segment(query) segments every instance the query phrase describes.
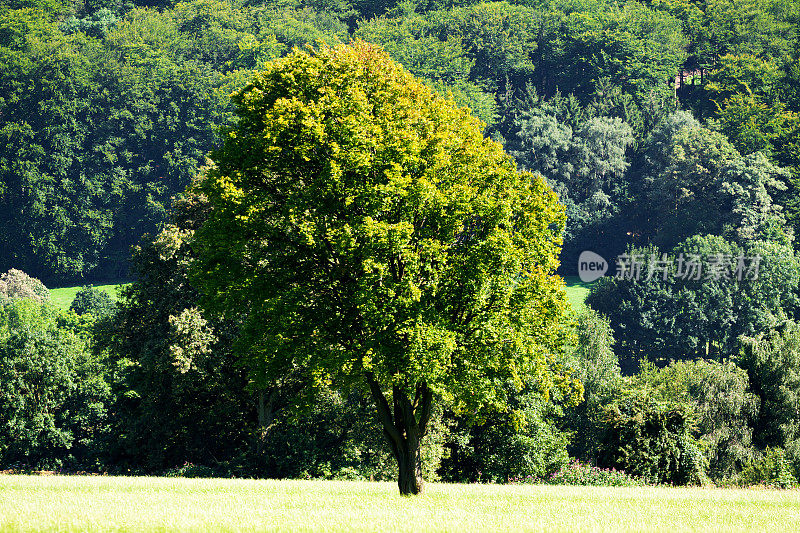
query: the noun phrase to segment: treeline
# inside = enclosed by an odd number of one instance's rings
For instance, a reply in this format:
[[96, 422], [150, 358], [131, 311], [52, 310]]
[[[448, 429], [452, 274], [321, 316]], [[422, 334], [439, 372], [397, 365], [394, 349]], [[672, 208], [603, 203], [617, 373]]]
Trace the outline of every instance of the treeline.
[[[581, 250], [592, 249], [611, 261], [621, 254], [644, 258], [639, 278], [606, 278], [592, 287], [588, 310], [563, 324], [564, 340], [558, 360], [583, 386], [583, 400], [576, 408], [558, 387], [544, 395], [534, 384], [508, 384], [508, 412], [436, 413], [426, 443], [428, 476], [454, 481], [545, 479], [576, 458], [654, 482], [693, 484], [708, 482], [791, 484], [800, 472], [800, 260], [796, 253], [800, 164], [800, 23], [796, 2], [778, 0], [654, 2], [584, 0], [510, 3], [236, 2], [201, 0], [174, 4], [10, 3], [0, 9], [0, 273], [0, 345], [0, 468], [65, 468], [73, 470], [294, 477], [391, 478], [395, 471], [364, 390], [338, 390], [288, 370], [280, 383], [262, 382], [264, 358], [240, 359], [238, 346], [251, 340], [239, 321], [219, 322], [205, 316], [189, 276], [192, 234], [209, 214], [204, 198], [185, 191], [234, 117], [228, 96], [266, 62], [298, 46], [356, 38], [378, 43], [414, 74], [471, 109], [523, 167], [543, 174], [568, 210], [562, 269], [573, 274]], [[134, 280], [116, 307], [89, 288], [67, 313], [49, 305], [45, 288], [19, 270], [49, 283], [131, 276]], [[695, 279], [655, 270], [654, 257], [673, 265], [690, 255], [705, 263], [719, 258], [724, 273]], [[736, 276], [737, 257], [760, 257], [759, 275]]]
[[[54, 307], [43, 284], [19, 271], [9, 271], [0, 280], [0, 468], [19, 471], [49, 469], [198, 476], [248, 476], [387, 480], [396, 477], [394, 462], [386, 446], [371, 401], [362, 389], [340, 390], [289, 370], [281, 380], [260, 383], [265, 361], [237, 349], [236, 342], [247, 342], [235, 324], [205, 319], [198, 307], [199, 296], [190, 284], [187, 270], [194, 257], [186, 239], [190, 232], [174, 226], [138, 249], [134, 263], [139, 274], [117, 305], [91, 286], [80, 291], [68, 312]], [[799, 470], [800, 325], [786, 319], [771, 332], [739, 337], [737, 348], [724, 357], [698, 357], [691, 351], [649, 350], [632, 373], [620, 370], [635, 342], [628, 329], [641, 333], [643, 319], [636, 323], [611, 315], [623, 334], [616, 342], [609, 320], [589, 308], [562, 324], [564, 341], [557, 360], [581, 384], [583, 395], [577, 407], [561, 385], [542, 392], [535, 378], [505, 387], [507, 410], [455, 414], [446, 407], [435, 412], [424, 445], [426, 479], [458, 482], [561, 481], [582, 483], [759, 484], [787, 487], [795, 485]], [[591, 303], [617, 289], [621, 308], [636, 302], [623, 289], [627, 282], [608, 280], [592, 292]], [[649, 310], [651, 332], [670, 342], [667, 310]], [[626, 472], [626, 476], [573, 468], [572, 460]], [[181, 213], [190, 217], [198, 213], [193, 209]], [[686, 347], [691, 337], [680, 333]]]
[[[692, 211], [697, 229], [712, 233], [722, 224], [730, 234], [742, 220], [719, 221], [714, 211], [702, 216], [694, 207], [722, 199], [740, 212], [766, 200], [712, 189], [760, 178], [789, 228], [797, 225], [798, 115], [800, 109], [797, 4], [787, 0], [640, 2], [607, 2], [603, 0], [555, 0], [548, 2], [244, 2], [197, 0], [188, 2], [9, 2], [0, 7], [0, 174], [0, 271], [16, 267], [51, 284], [127, 277], [131, 246], [166, 223], [170, 198], [184, 189], [233, 118], [229, 95], [266, 61], [308, 44], [362, 39], [380, 44], [409, 71], [468, 107], [486, 123], [486, 134], [504, 143], [523, 167], [544, 173], [570, 212], [563, 261], [567, 274], [573, 270], [576, 252], [588, 247], [613, 256], [631, 243], [673, 246], [679, 237], [666, 219]], [[680, 106], [703, 122], [689, 139], [672, 139], [680, 124], [664, 125], [664, 119]], [[689, 194], [676, 208], [663, 204], [670, 187], [697, 192], [707, 168], [716, 182], [704, 196]], [[665, 174], [677, 180], [660, 183]]]

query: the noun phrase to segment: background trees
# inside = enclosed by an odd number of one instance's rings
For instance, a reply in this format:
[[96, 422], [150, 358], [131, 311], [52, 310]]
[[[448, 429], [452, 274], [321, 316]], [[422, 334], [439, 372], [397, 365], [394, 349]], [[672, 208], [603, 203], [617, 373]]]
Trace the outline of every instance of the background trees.
[[[797, 168], [798, 107], [795, 92], [797, 14], [787, 2], [775, 0], [752, 2], [656, 3], [559, 0], [535, 5], [513, 2], [482, 2], [453, 5], [433, 2], [367, 4], [315, 1], [244, 3], [232, 0], [193, 0], [171, 4], [149, 2], [66, 4], [47, 2], [5, 5], [0, 17], [3, 93], [0, 144], [0, 199], [4, 228], [2, 269], [19, 268], [50, 283], [82, 280], [119, 279], [128, 275], [129, 248], [145, 233], [154, 233], [166, 222], [170, 198], [187, 186], [208, 152], [219, 144], [218, 130], [234, 120], [228, 95], [245, 84], [253, 69], [306, 44], [346, 42], [352, 35], [383, 46], [392, 57], [444, 95], [450, 93], [486, 123], [486, 134], [505, 143], [531, 169], [550, 147], [538, 154], [534, 118], [541, 111], [572, 129], [574, 146], [563, 153], [558, 138], [546, 139], [562, 164], [553, 184], [564, 184], [560, 199], [571, 206], [563, 257], [569, 270], [576, 250], [593, 240], [609, 255], [622, 251], [639, 229], [617, 215], [628, 208], [628, 184], [637, 173], [636, 156], [656, 125], [679, 104], [693, 109], [698, 117], [715, 120], [706, 127], [722, 132], [743, 157], [760, 150], [774, 166]], [[765, 171], [789, 186], [782, 194], [770, 193], [792, 225], [796, 219], [794, 175]], [[582, 181], [608, 162], [601, 195]], [[593, 141], [602, 144], [580, 151], [577, 139], [590, 143], [586, 128], [594, 128]], [[568, 180], [562, 171], [570, 165], [579, 170]], [[707, 150], [697, 156], [705, 160], [721, 155]], [[616, 118], [630, 127], [614, 126]]]
[[[377, 44], [440, 95], [470, 108], [486, 134], [514, 154], [519, 168], [542, 173], [567, 210], [559, 273], [574, 274], [577, 253], [590, 248], [610, 260], [627, 250], [648, 254], [761, 255], [760, 278], [732, 285], [721, 280], [605, 280], [595, 287], [589, 303], [608, 317], [590, 313], [562, 326], [551, 363], [570, 368], [585, 384], [585, 402], [574, 409], [551, 387], [551, 401], [540, 400], [536, 376], [522, 376], [523, 390], [497, 376], [495, 391], [507, 410], [477, 413], [448, 404], [436, 416], [423, 453], [446, 479], [502, 479], [556, 468], [565, 450], [586, 460], [611, 461], [609, 427], [600, 406], [619, 403], [621, 418], [657, 415], [667, 403], [687, 414], [687, 437], [697, 442], [713, 479], [751, 479], [797, 458], [793, 433], [791, 326], [797, 319], [798, 170], [800, 166], [800, 45], [796, 2], [781, 0], [634, 1], [556, 0], [545, 2], [397, 2], [188, 0], [66, 3], [48, 0], [5, 1], [0, 8], [0, 223], [0, 305], [22, 315], [20, 297], [47, 301], [46, 289], [22, 270], [52, 285], [134, 277], [135, 281], [118, 307], [105, 309], [89, 290], [73, 306], [81, 314], [8, 321], [6, 357], [14, 372], [36, 380], [36, 361], [58, 361], [60, 384], [95, 374], [112, 392], [70, 392], [51, 404], [63, 407], [74, 396], [104, 406], [107, 416], [72, 413], [82, 422], [54, 421], [62, 435], [13, 455], [15, 462], [135, 468], [157, 473], [189, 462], [202, 463], [194, 472], [329, 476], [387, 476], [390, 451], [374, 439], [375, 421], [363, 418], [371, 406], [362, 391], [334, 388], [328, 378], [310, 374], [302, 355], [293, 367], [269, 368], [260, 324], [270, 312], [245, 306], [224, 319], [200, 307], [200, 284], [187, 275], [196, 255], [190, 244], [193, 232], [208, 215], [208, 203], [197, 195], [180, 195], [221, 141], [220, 129], [238, 124], [229, 96], [246, 85], [258, 69], [298, 48], [321, 41], [332, 46], [355, 37]], [[707, 424], [713, 392], [729, 386], [731, 403], [713, 407], [726, 422], [718, 427]], [[53, 435], [32, 421], [44, 411], [11, 414], [30, 435]], [[378, 258], [400, 242], [387, 230], [384, 246], [370, 249]], [[24, 397], [23, 388], [8, 388], [1, 401]], [[657, 399], [632, 407], [639, 390]], [[297, 170], [319, 172], [299, 156]], [[298, 325], [292, 335], [317, 343]], [[377, 224], [368, 234], [377, 239], [386, 228]], [[770, 408], [781, 413], [779, 424], [769, 421]], [[425, 339], [437, 338], [442, 329], [428, 328]], [[129, 250], [147, 233], [132, 261]], [[294, 327], [289, 316], [273, 330]], [[758, 396], [760, 406], [754, 415], [750, 394]], [[443, 441], [451, 457], [436, 452]], [[39, 354], [25, 364], [26, 350]]]
[[104, 448], [109, 434], [108, 411], [112, 401], [109, 371], [103, 356], [94, 354], [90, 348], [89, 324], [74, 315], [58, 311], [50, 304], [23, 297], [0, 305], [0, 418], [0, 464], [38, 468], [79, 467], [97, 468], [104, 460]]
[[[774, 328], [797, 312], [798, 262], [791, 247], [760, 242], [743, 249], [718, 237], [695, 236], [674, 249], [667, 262], [673, 268], [667, 273], [652, 270], [654, 262], [666, 259], [655, 249], [630, 249], [629, 254], [640, 258], [642, 269], [639, 279], [604, 278], [594, 286], [587, 300], [589, 306], [609, 317], [617, 341], [615, 351], [625, 372], [634, 373], [639, 361], [645, 359], [662, 366], [670, 361], [701, 358], [723, 360], [736, 354], [740, 335], [749, 335]], [[742, 272], [742, 281], [737, 280], [735, 273], [739, 258], [760, 256], [764, 266], [759, 268], [758, 279], [749, 279], [746, 271]], [[728, 275], [719, 277], [709, 276], [708, 261], [721, 257]], [[704, 273], [687, 275], [686, 264], [693, 256], [703, 265]], [[682, 253], [684, 260], [683, 273], [676, 270]]]

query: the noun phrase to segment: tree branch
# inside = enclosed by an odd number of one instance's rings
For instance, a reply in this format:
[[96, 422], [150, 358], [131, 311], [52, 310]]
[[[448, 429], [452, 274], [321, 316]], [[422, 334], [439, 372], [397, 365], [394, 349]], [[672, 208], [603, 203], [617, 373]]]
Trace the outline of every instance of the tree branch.
[[389, 405], [380, 387], [380, 385], [375, 378], [374, 373], [370, 372], [365, 372], [365, 378], [370, 389], [374, 401], [377, 407], [378, 415], [383, 427], [388, 440], [395, 448], [402, 441], [402, 437], [395, 427]]
[[418, 394], [421, 388], [421, 404], [419, 407], [419, 435], [421, 439], [426, 434], [428, 422], [429, 422], [432, 409], [432, 391], [424, 381], [418, 388]]

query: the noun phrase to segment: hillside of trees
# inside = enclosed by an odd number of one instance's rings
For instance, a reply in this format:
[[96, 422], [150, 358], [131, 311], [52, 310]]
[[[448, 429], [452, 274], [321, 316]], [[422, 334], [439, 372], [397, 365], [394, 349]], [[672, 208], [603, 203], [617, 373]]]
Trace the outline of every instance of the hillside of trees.
[[[547, 478], [574, 458], [654, 482], [685, 484], [737, 482], [788, 485], [800, 476], [800, 88], [800, 4], [793, 0], [551, 0], [514, 2], [291, 0], [114, 1], [0, 0], [0, 274], [0, 424], [0, 467], [286, 477], [390, 478], [395, 474], [368, 391], [287, 371], [279, 382], [263, 382], [264, 362], [241, 348], [258, 342], [248, 317], [213, 312], [202, 296], [210, 287], [197, 279], [198, 250], [192, 240], [212, 212], [202, 185], [214, 166], [208, 157], [236, 127], [240, 116], [231, 95], [243, 89], [258, 71], [295, 49], [362, 41], [375, 44], [434, 91], [470, 109], [488, 137], [500, 143], [521, 169], [541, 175], [567, 211], [558, 273], [575, 276], [580, 252], [591, 249], [611, 262], [622, 255], [645, 258], [638, 278], [607, 276], [593, 285], [586, 308], [559, 318], [563, 338], [548, 360], [577, 388], [553, 385], [543, 394], [533, 376], [508, 384], [501, 395], [504, 409], [466, 411], [444, 401], [432, 414], [424, 444], [428, 479], [463, 481]], [[50, 304], [46, 286], [89, 284], [101, 280], [133, 280], [117, 305], [87, 287], [67, 313]], [[679, 276], [657, 270], [653, 257], [675, 266], [688, 257], [723, 265], [718, 275]], [[758, 257], [759, 271], [737, 277], [736, 259]]]

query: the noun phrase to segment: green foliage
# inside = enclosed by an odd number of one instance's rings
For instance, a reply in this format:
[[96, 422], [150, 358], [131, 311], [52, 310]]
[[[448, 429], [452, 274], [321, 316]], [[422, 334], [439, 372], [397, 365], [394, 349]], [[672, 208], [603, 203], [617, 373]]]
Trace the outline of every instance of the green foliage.
[[455, 34], [442, 34], [441, 38], [433, 33], [426, 17], [413, 12], [397, 18], [382, 17], [362, 22], [354, 33], [354, 37], [382, 46], [393, 59], [399, 62], [412, 74], [425, 80], [438, 92], [446, 97], [451, 93], [458, 105], [469, 107], [474, 115], [491, 127], [496, 123], [497, 105], [493, 94], [485, 89], [481, 80], [470, 81], [476, 59], [469, 56], [465, 46], [465, 39]]
[[[518, 171], [499, 145], [482, 137], [480, 125], [467, 111], [434, 94], [373, 46], [358, 42], [350, 46], [294, 53], [271, 64], [235, 97], [241, 120], [214, 157], [217, 165], [199, 187], [213, 206], [209, 219], [195, 234], [194, 280], [205, 294], [207, 308], [231, 317], [247, 312], [239, 348], [266, 383], [299, 366], [339, 384], [368, 383], [396, 452], [416, 449], [417, 444], [400, 440], [424, 437], [433, 394], [460, 410], [498, 403], [497, 387], [508, 380], [519, 383], [523, 376], [535, 376], [545, 390], [562, 377], [549, 370], [547, 354], [556, 348], [566, 304], [560, 278], [554, 277], [563, 213], [541, 178]], [[389, 424], [388, 389], [398, 415], [407, 417]]]
[[545, 176], [566, 208], [567, 219], [564, 250], [561, 257], [566, 264], [577, 264], [578, 255], [585, 249], [608, 249], [613, 247], [608, 237], [619, 237], [608, 230], [609, 226], [620, 213], [621, 204], [626, 199], [628, 186], [625, 174], [629, 166], [625, 152], [634, 141], [631, 128], [618, 118], [592, 117], [577, 125], [575, 130], [557, 118], [559, 111], [556, 104], [545, 103], [524, 112], [517, 121], [518, 128], [513, 153], [521, 167]]
[[781, 57], [790, 51], [796, 29], [792, 26], [792, 18], [796, 17], [796, 6], [784, 0], [706, 0], [702, 7], [704, 13], [699, 31], [696, 47], [697, 60], [702, 65], [713, 64], [718, 57], [728, 54]]
[[[357, 393], [346, 395], [328, 389], [319, 391], [310, 406], [303, 409], [289, 408], [276, 415], [262, 456], [254, 458], [259, 463], [258, 467], [263, 474], [269, 477], [288, 478], [392, 480], [397, 477], [391, 454], [382, 438], [380, 424], [374, 414], [374, 409], [369, 398]], [[439, 462], [435, 459], [432, 463], [434, 471]], [[428, 479], [435, 479], [428, 470]], [[442, 448], [436, 442], [434, 448]]]
[[585, 307], [577, 316], [574, 341], [566, 349], [565, 364], [573, 369], [575, 377], [581, 381], [584, 393], [584, 401], [574, 408], [565, 412], [565, 426], [572, 435], [570, 446], [571, 455], [593, 462], [597, 460], [597, 453], [600, 447], [601, 431], [598, 423], [600, 408], [611, 401], [622, 385], [622, 377], [618, 358], [613, 349], [614, 341], [613, 332], [607, 319], [593, 310]]
[[737, 476], [736, 481], [739, 485], [746, 486], [753, 486], [758, 485], [767, 486], [785, 489], [797, 487], [797, 479], [793, 474], [791, 464], [787, 459], [783, 450], [776, 448], [767, 448], [764, 453], [757, 458], [751, 461], [743, 471]]
[[116, 438], [109, 449], [115, 468], [127, 467], [156, 473], [186, 462], [201, 465], [213, 465], [231, 460], [247, 448], [255, 423], [255, 407], [252, 394], [246, 391], [247, 379], [236, 358], [230, 352], [230, 333], [226, 324], [208, 323], [196, 310], [198, 295], [188, 281], [186, 273], [192, 254], [185, 242], [194, 216], [203, 211], [194, 198], [183, 198], [179, 216], [182, 228], [172, 225], [139, 247], [134, 258], [137, 279], [123, 290], [115, 315], [100, 325], [99, 334], [103, 347], [108, 349], [114, 358], [116, 406], [113, 421]]
[[108, 28], [101, 41], [79, 31], [65, 35], [54, 20], [23, 11], [0, 15], [0, 33], [4, 35], [0, 49], [4, 66], [0, 74], [4, 97], [0, 103], [3, 120], [0, 136], [0, 218], [5, 230], [0, 242], [7, 252], [0, 260], [0, 267], [15, 265], [49, 280], [77, 279], [87, 275], [117, 277], [125, 274], [129, 247], [164, 220], [169, 198], [187, 185], [207, 151], [216, 141], [215, 127], [225, 123], [225, 99], [216, 89], [225, 85], [227, 79], [209, 64], [196, 62], [181, 50], [184, 38], [175, 19], [138, 9]]
[[87, 325], [73, 314], [60, 311], [47, 304], [26, 298], [0, 305], [0, 429], [0, 468], [56, 468], [60, 467], [94, 469], [98, 468], [109, 429], [108, 410], [112, 402], [108, 369], [104, 357], [93, 355], [89, 345]]
[[697, 436], [703, 443], [703, 447], [709, 461], [709, 475], [715, 480], [730, 479], [753, 459], [752, 427], [759, 411], [759, 398], [749, 391], [749, 382], [746, 372], [731, 362], [719, 363], [700, 360], [695, 362], [676, 362], [660, 370], [649, 364], [636, 378], [637, 382], [650, 389], [652, 394], [664, 400], [680, 402], [692, 405], [696, 414]]
[[88, 16], [83, 18], [78, 18], [74, 16], [69, 17], [60, 24], [59, 29], [66, 34], [70, 34], [79, 31], [91, 36], [101, 38], [105, 37], [110, 29], [120, 20], [109, 8], [102, 8]]
[[115, 311], [115, 304], [107, 292], [89, 285], [81, 288], [77, 293], [69, 309], [80, 315], [89, 313], [99, 318], [104, 318], [110, 316]]
[[745, 94], [773, 99], [780, 80], [780, 73], [778, 65], [774, 59], [763, 59], [746, 53], [745, 55], [725, 55], [720, 57], [715, 69], [709, 74], [708, 82], [704, 88], [709, 92], [710, 100], [722, 108], [724, 101], [738, 94]]
[[760, 397], [762, 406], [756, 426], [756, 438], [759, 445], [766, 447], [777, 447], [786, 449], [795, 472], [800, 473], [800, 457], [798, 443], [800, 439], [800, 425], [797, 415], [800, 402], [800, 327], [793, 321], [786, 321], [780, 328], [748, 337], [743, 337], [741, 351], [738, 362], [748, 373], [753, 392]]
[[486, 481], [504, 483], [522, 479], [537, 479], [545, 477], [562, 468], [568, 461], [567, 447], [569, 435], [559, 428], [558, 421], [562, 413], [561, 408], [543, 399], [539, 391], [531, 386], [517, 393], [512, 386], [508, 386], [508, 397], [509, 411], [501, 413], [488, 413], [476, 423], [463, 416], [454, 418], [453, 427], [446, 441], [447, 454], [439, 471], [444, 481], [455, 482], [477, 482]]
[[[290, 341], [289, 330], [309, 331], [304, 323], [326, 308], [328, 298], [306, 290], [286, 293], [286, 287], [320, 277], [319, 283], [333, 283], [354, 298], [363, 322], [363, 354], [326, 352], [343, 341], [344, 324], [354, 317], [325, 314], [327, 326], [317, 334], [326, 336], [318, 357], [356, 358], [356, 371], [373, 368], [394, 383], [396, 370], [407, 373], [402, 380], [438, 382], [437, 393], [466, 391], [469, 378], [455, 386], [462, 367], [436, 366], [457, 349], [458, 336], [443, 329], [459, 325], [458, 307], [495, 298], [514, 301], [536, 286], [546, 294], [554, 280], [545, 273], [555, 265], [548, 253], [558, 241], [551, 225], [559, 222], [558, 211], [542, 182], [516, 172], [494, 143], [482, 139], [476, 124], [466, 113], [435, 97], [368, 46], [360, 45], [353, 49], [323, 49], [314, 56], [297, 53], [260, 74], [237, 98], [242, 118], [235, 135], [231, 134], [225, 148], [215, 156], [219, 166], [201, 186], [215, 207], [210, 221], [199, 230], [194, 242], [202, 254], [196, 278], [213, 300], [229, 309], [254, 307], [258, 321]], [[301, 270], [318, 253], [341, 265], [340, 270], [317, 270], [316, 261]], [[287, 248], [250, 244], [282, 234], [296, 244]], [[505, 272], [517, 279], [520, 265], [526, 267], [514, 290], [492, 278]], [[521, 217], [513, 234], [500, 222], [514, 212]], [[461, 234], [463, 220], [487, 220], [468, 234]], [[281, 204], [269, 204], [272, 187], [283, 187]], [[350, 100], [324, 96], [334, 89], [352, 91]], [[293, 314], [294, 326], [281, 319], [263, 320], [271, 314]], [[552, 312], [558, 312], [561, 295], [554, 286], [551, 298]], [[312, 181], [300, 188], [289, 176], [306, 175]], [[258, 271], [244, 261], [253, 252], [260, 257]], [[406, 359], [392, 352], [405, 344], [411, 350]], [[392, 141], [384, 137], [389, 131], [408, 136]], [[480, 165], [492, 165], [475, 176], [468, 172]], [[215, 266], [224, 254], [227, 266], [224, 273]], [[439, 304], [451, 307], [455, 316], [442, 309], [429, 315]], [[485, 206], [472, 199], [467, 189], [479, 195]], [[445, 246], [451, 235], [457, 239], [452, 250]], [[319, 363], [330, 370], [338, 366], [321, 359]], [[407, 106], [410, 100], [424, 107], [418, 111]], [[469, 280], [458, 281], [469, 264]], [[270, 188], [260, 185], [262, 179], [275, 180]], [[330, 71], [330, 80], [317, 75], [317, 71]], [[502, 179], [503, 198], [495, 196]], [[538, 258], [525, 257], [537, 248]], [[395, 92], [405, 99], [389, 99]], [[381, 114], [367, 118], [367, 111]]]
[[[202, 196], [186, 194], [176, 200], [173, 211], [174, 223], [138, 247], [134, 263], [140, 275], [126, 289], [117, 314], [110, 321], [100, 322], [99, 333], [116, 360], [116, 415], [113, 420], [118, 441], [109, 444], [113, 468], [130, 467], [147, 472], [179, 476], [239, 476], [391, 479], [389, 452], [380, 438], [380, 429], [369, 401], [361, 394], [343, 394], [321, 384], [313, 388], [291, 376], [267, 391], [250, 383], [240, 359], [230, 350], [238, 323], [208, 319], [197, 307], [199, 297], [186, 275], [195, 256], [186, 241], [207, 216], [209, 206]], [[444, 430], [437, 414], [431, 421], [429, 434], [423, 442], [423, 453], [432, 468], [428, 472], [431, 480], [440, 460]], [[257, 400], [263, 399], [263, 418], [257, 419]]]
[[[629, 374], [634, 372], [640, 360], [647, 359], [663, 367], [671, 360], [704, 358], [721, 360], [738, 353], [738, 337], [773, 328], [797, 312], [798, 286], [800, 282], [800, 262], [791, 246], [758, 241], [743, 249], [719, 237], [697, 237], [689, 239], [667, 256], [668, 271], [656, 270], [657, 262], [664, 260], [663, 254], [655, 248], [629, 250], [630, 257], [636, 257], [642, 266], [639, 279], [603, 278], [593, 285], [586, 304], [609, 318], [617, 341], [616, 352], [623, 370]], [[747, 261], [737, 275], [738, 257], [760, 257], [757, 279], [753, 279], [755, 272]], [[702, 267], [698, 280], [696, 274], [687, 275], [689, 262], [693, 256]], [[721, 265], [722, 271], [718, 277], [708, 267], [715, 261]], [[675, 271], [680, 265], [682, 277]]]
[[609, 392], [615, 390], [619, 384], [621, 377], [618, 361], [613, 349], [614, 341], [612, 329], [607, 319], [592, 309], [586, 309], [577, 315], [576, 338], [568, 353], [566, 361], [575, 371], [575, 376], [582, 382], [584, 393], [584, 399], [588, 402], [603, 403]]
[[465, 39], [456, 34], [448, 34], [442, 39], [430, 34], [425, 16], [414, 13], [400, 18], [391, 18], [383, 17], [361, 22], [354, 36], [365, 41], [381, 45], [392, 58], [400, 63], [416, 77], [448, 83], [459, 81], [467, 81], [475, 64], [475, 59], [469, 57], [465, 48]]
[[[679, 71], [703, 66], [707, 82], [694, 93], [693, 107], [710, 117], [743, 155], [762, 150], [772, 163], [796, 170], [799, 127], [796, 84], [796, 10], [785, 0], [691, 2], [579, 0], [544, 2], [351, 2], [344, 0], [293, 0], [252, 4], [238, 0], [142, 1], [94, 1], [75, 6], [44, 1], [9, 3], [0, 12], [0, 118], [0, 243], [7, 254], [0, 261], [0, 270], [17, 267], [49, 282], [126, 277], [130, 247], [166, 222], [170, 198], [187, 185], [209, 150], [219, 144], [218, 130], [234, 121], [228, 95], [245, 84], [253, 70], [298, 48], [321, 41], [331, 46], [355, 37], [379, 44], [414, 75], [423, 78], [443, 96], [449, 94], [487, 124], [487, 133], [522, 153], [515, 146], [520, 125], [538, 118], [527, 97], [533, 87], [549, 105], [568, 99], [572, 118], [556, 113], [559, 126], [572, 128], [571, 148], [527, 123], [521, 145], [545, 138], [540, 155], [552, 155], [558, 164], [545, 173], [568, 208], [565, 263], [591, 242], [618, 254], [630, 235], [645, 235], [618, 216], [629, 209], [626, 171], [635, 140], [645, 139], [662, 117], [674, 108], [674, 94], [668, 83]], [[792, 224], [797, 225], [796, 173], [778, 177], [790, 187], [778, 200]], [[708, 170], [717, 152], [700, 153], [696, 162]], [[756, 160], [749, 175], [775, 173]], [[759, 189], [758, 175], [743, 186]]]
[[216, 473], [213, 468], [201, 465], [197, 465], [187, 462], [180, 466], [170, 469], [165, 472], [165, 477], [203, 478], [218, 477], [220, 476], [215, 476]]
[[624, 470], [627, 474], [645, 479], [650, 482], [678, 484], [702, 484], [706, 482], [708, 464], [702, 449], [702, 443], [693, 438], [694, 422], [694, 413], [691, 405], [679, 402], [658, 400], [649, 396], [645, 389], [632, 388], [625, 391], [610, 404], [602, 408], [605, 433], [601, 446], [599, 461], [600, 466], [613, 467]]
[[[538, 2], [285, 0], [253, 3], [240, 0], [93, 0], [75, 5], [57, 0], [12, 0], [0, 4], [0, 273], [0, 306], [7, 310], [48, 300], [46, 287], [17, 268], [50, 283], [128, 278], [129, 249], [148, 233], [133, 262], [138, 278], [117, 316], [106, 297], [83, 289], [70, 313], [3, 326], [4, 348], [26, 378], [37, 375], [34, 361], [69, 361], [51, 375], [67, 385], [53, 406], [77, 393], [69, 380], [113, 384], [114, 400], [97, 384], [94, 415], [76, 406], [42, 413], [47, 430], [31, 429], [19, 443], [50, 439], [17, 454], [36, 465], [98, 464], [102, 455], [115, 468], [204, 470], [222, 474], [302, 475], [342, 478], [386, 477], [387, 457], [361, 391], [366, 378], [374, 398], [414, 408], [429, 478], [441, 460], [454, 479], [501, 479], [555, 469], [564, 459], [565, 431], [571, 432], [570, 452], [593, 463], [599, 450], [602, 407], [627, 395], [619, 369], [632, 374], [641, 362], [694, 361], [648, 370], [634, 380], [661, 401], [691, 405], [712, 478], [729, 479], [753, 458], [754, 446], [780, 448], [796, 469], [800, 465], [792, 338], [800, 297], [800, 265], [793, 248], [800, 224], [800, 13], [792, 0], [557, 0]], [[760, 277], [737, 283], [713, 279], [604, 280], [597, 284], [588, 302], [609, 317], [581, 314], [573, 333], [563, 330], [564, 299], [553, 272], [562, 234], [561, 271], [570, 273], [580, 250], [592, 249], [611, 259], [630, 245], [635, 254], [761, 255]], [[368, 70], [339, 58], [291, 51], [346, 42], [353, 36], [376, 44], [439, 95], [412, 81], [380, 53]], [[199, 195], [182, 195], [171, 221], [169, 205], [228, 134], [233, 136], [210, 174], [199, 177], [215, 208]], [[522, 168], [542, 174], [565, 207], [565, 224], [545, 181], [520, 172], [481, 133], [504, 143]], [[583, 380], [585, 400], [575, 409], [561, 395], [578, 398], [574, 377]], [[455, 414], [424, 408], [435, 393]], [[189, 244], [204, 221], [211, 220], [198, 241], [201, 264]], [[563, 403], [564, 412], [536, 396], [544, 390]], [[676, 99], [704, 122], [675, 109]], [[273, 61], [292, 53], [281, 72]], [[748, 384], [763, 406], [758, 415]], [[230, 93], [244, 115], [234, 116]], [[245, 90], [255, 71], [267, 71]], [[443, 441], [455, 455], [441, 457]]]
[[531, 8], [506, 2], [484, 2], [456, 8], [451, 11], [440, 11], [434, 14], [428, 30], [442, 40], [461, 40], [468, 56], [473, 62], [469, 75], [473, 80], [482, 79], [491, 80], [498, 84], [510, 81], [518, 86], [531, 76], [534, 70], [533, 51], [537, 48], [536, 37], [541, 15]]
[[788, 186], [785, 192], [777, 195], [776, 200], [784, 209], [786, 218], [797, 234], [798, 225], [797, 180], [800, 157], [798, 142], [800, 138], [800, 121], [795, 93], [796, 79], [798, 71], [796, 59], [787, 61], [783, 58], [762, 58], [746, 55], [723, 55], [704, 88], [708, 94], [709, 101], [713, 104], [715, 124], [743, 155], [759, 151], [769, 157], [772, 162], [786, 168], [790, 172], [780, 178]]
[[775, 231], [785, 223], [778, 207], [773, 203], [771, 193], [785, 187], [778, 179], [785, 176], [785, 172], [774, 166], [761, 153], [741, 156], [723, 135], [703, 128], [686, 113], [679, 112], [669, 118], [653, 132], [645, 148], [641, 161], [633, 173], [638, 223], [637, 233], [663, 249], [669, 249], [692, 235], [712, 234], [725, 236], [740, 243], [753, 239], [775, 238]]

